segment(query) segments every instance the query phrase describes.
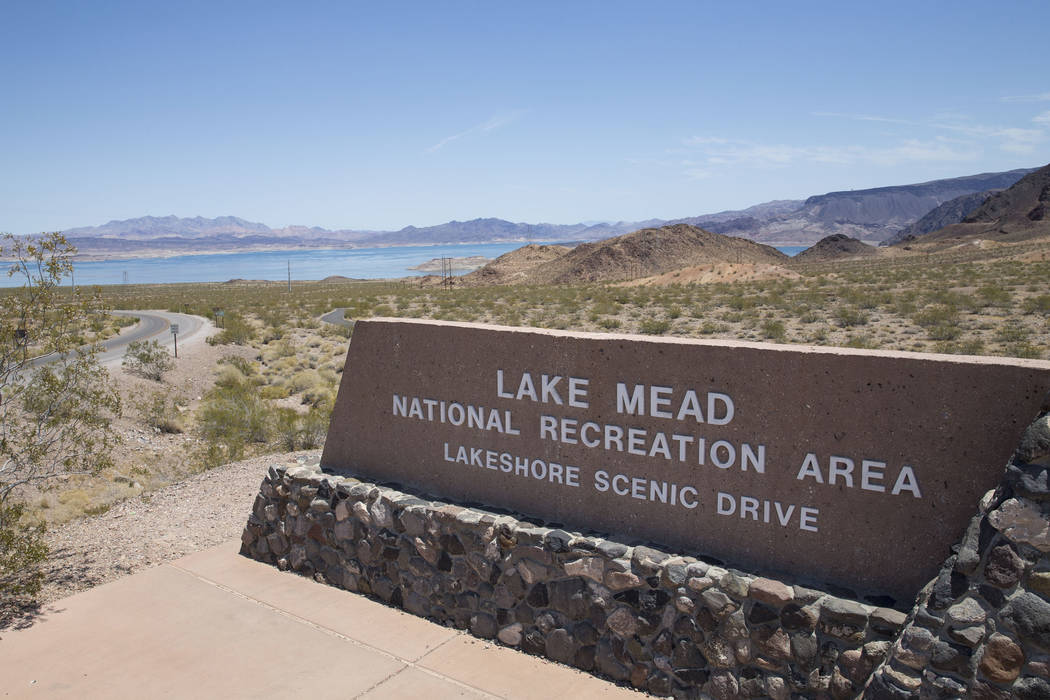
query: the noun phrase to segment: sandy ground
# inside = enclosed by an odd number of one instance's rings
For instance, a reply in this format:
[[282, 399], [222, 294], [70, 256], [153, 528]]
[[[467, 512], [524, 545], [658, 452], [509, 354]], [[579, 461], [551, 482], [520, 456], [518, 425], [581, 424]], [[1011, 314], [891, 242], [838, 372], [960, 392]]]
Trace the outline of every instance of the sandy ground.
[[44, 567], [46, 582], [35, 603], [19, 600], [0, 601], [0, 630], [31, 623], [41, 610], [69, 595], [221, 543], [240, 536], [266, 470], [272, 465], [294, 463], [297, 456], [313, 456], [316, 451], [259, 457], [222, 466], [152, 492], [129, 498], [115, 505], [102, 515], [77, 519], [49, 530], [46, 537], [52, 551]]

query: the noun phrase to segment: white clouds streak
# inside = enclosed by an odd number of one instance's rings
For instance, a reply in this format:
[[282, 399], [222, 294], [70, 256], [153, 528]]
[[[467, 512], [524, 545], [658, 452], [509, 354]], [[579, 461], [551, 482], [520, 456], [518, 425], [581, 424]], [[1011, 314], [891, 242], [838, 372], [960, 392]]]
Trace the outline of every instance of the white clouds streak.
[[813, 116], [829, 117], [844, 118], [862, 121], [868, 121], [901, 124], [913, 124], [917, 123], [910, 120], [878, 116], [874, 115], [849, 113], [829, 112], [813, 112]]
[[735, 141], [705, 137], [694, 137], [686, 142], [704, 155], [703, 166], [741, 166], [761, 168], [777, 168], [802, 163], [845, 165], [858, 164], [870, 164], [890, 166], [908, 162], [935, 161], [963, 161], [972, 160], [977, 156], [971, 151], [954, 148], [951, 144], [939, 141], [927, 142], [911, 139], [886, 147], [850, 146], [798, 146], [779, 144], [766, 144], [741, 140]]
[[1050, 101], [1050, 92], [1045, 92], [1043, 93], [1013, 96], [1006, 96], [999, 98], [1004, 102], [1037, 102]]
[[[1033, 152], [1046, 137], [1046, 132], [1041, 128], [1030, 128], [991, 126], [972, 123], [966, 115], [943, 115], [927, 120], [911, 120], [867, 115], [830, 112], [813, 112], [814, 116], [845, 118], [855, 120], [884, 122], [953, 133], [970, 139], [973, 150], [979, 148], [978, 141], [997, 141], [1000, 149], [1008, 152], [1022, 154]], [[1046, 112], [1032, 119], [1035, 124], [1050, 124], [1050, 112]], [[1033, 101], [1045, 98], [1050, 100], [1050, 92], [1043, 95], [1027, 96], [1025, 100], [1020, 97], [1010, 99], [1014, 101]]]
[[435, 153], [450, 143], [457, 140], [476, 133], [480, 133], [489, 132], [504, 126], [514, 121], [521, 116], [521, 112], [515, 112], [507, 114], [495, 116], [486, 121], [471, 127], [461, 132], [448, 136], [431, 146], [425, 149], [424, 153]]

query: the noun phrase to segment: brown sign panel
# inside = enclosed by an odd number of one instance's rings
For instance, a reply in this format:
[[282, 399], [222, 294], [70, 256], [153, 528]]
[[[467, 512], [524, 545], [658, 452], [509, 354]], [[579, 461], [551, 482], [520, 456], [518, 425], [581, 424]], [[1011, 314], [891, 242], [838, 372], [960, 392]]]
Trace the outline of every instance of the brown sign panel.
[[325, 468], [417, 488], [443, 498], [485, 503], [580, 528], [658, 542], [686, 553], [711, 555], [735, 566], [909, 599], [934, 575], [974, 513], [981, 495], [998, 483], [1010, 454], [1050, 386], [1049, 362], [582, 333], [437, 322], [381, 319], [357, 322], [322, 459]]

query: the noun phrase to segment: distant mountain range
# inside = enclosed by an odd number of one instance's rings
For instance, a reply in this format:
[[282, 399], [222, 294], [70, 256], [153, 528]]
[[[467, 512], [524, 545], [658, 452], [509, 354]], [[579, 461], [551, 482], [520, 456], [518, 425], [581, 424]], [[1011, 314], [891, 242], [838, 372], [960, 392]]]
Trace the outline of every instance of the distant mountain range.
[[916, 244], [923, 248], [947, 247], [971, 242], [1008, 243], [1049, 239], [1050, 235], [1050, 164], [1027, 175], [1010, 187], [991, 195], [975, 209], [969, 212], [959, 221], [922, 235], [905, 243]]
[[736, 210], [672, 220], [651, 219], [642, 221], [606, 223], [550, 224], [517, 223], [495, 218], [482, 218], [423, 227], [409, 226], [397, 231], [362, 230], [293, 226], [277, 229], [229, 215], [216, 218], [145, 217], [109, 222], [100, 226], [75, 228], [64, 232], [83, 257], [102, 258], [206, 252], [449, 244], [460, 243], [556, 241], [596, 241], [647, 228], [683, 223], [714, 232], [777, 245], [810, 245], [830, 235], [843, 235], [871, 242], [887, 241], [943, 204], [959, 197], [1007, 188], [1035, 169], [1021, 169], [998, 173], [987, 173], [908, 185], [826, 193], [803, 200], [775, 200]]
[[1000, 189], [993, 189], [959, 196], [946, 202], [935, 208], [916, 221], [880, 243], [883, 247], [913, 240], [918, 237], [949, 225], [961, 222], [968, 214], [978, 208], [988, 197], [1001, 191]]

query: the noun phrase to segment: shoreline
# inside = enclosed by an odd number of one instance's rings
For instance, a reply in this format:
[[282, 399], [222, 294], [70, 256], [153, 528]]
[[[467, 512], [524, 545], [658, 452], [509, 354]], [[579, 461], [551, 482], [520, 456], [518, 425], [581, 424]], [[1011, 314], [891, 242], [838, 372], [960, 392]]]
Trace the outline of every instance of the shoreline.
[[[72, 257], [72, 262], [109, 262], [143, 260], [157, 260], [181, 257], [192, 257], [259, 253], [343, 251], [356, 250], [360, 251], [405, 248], [433, 248], [453, 246], [490, 245], [517, 243], [523, 246], [536, 242], [523, 239], [507, 239], [484, 241], [463, 241], [447, 243], [398, 243], [363, 246], [352, 244], [341, 246], [324, 245], [320, 246], [253, 245], [218, 249], [200, 249], [178, 250], [159, 248], [153, 250], [106, 254], [94, 253], [78, 253]], [[815, 244], [802, 242], [770, 242], [752, 241], [775, 248], [786, 247], [808, 248]], [[537, 245], [567, 245], [572, 247], [581, 243], [592, 243], [596, 241], [541, 241]], [[15, 262], [11, 259], [0, 257], [0, 263]], [[878, 247], [878, 241], [861, 241]]]
[[[258, 253], [289, 252], [319, 252], [323, 251], [374, 250], [405, 248], [434, 248], [450, 246], [491, 245], [514, 243], [528, 245], [531, 241], [511, 239], [477, 242], [463, 241], [451, 243], [431, 243], [423, 244], [409, 243], [362, 246], [355, 245], [337, 246], [250, 246], [221, 249], [193, 249], [185, 251], [159, 248], [155, 250], [108, 254], [86, 253], [73, 256], [73, 262], [105, 262], [135, 260], [168, 259], [178, 257], [188, 257]], [[807, 248], [813, 245], [802, 242], [755, 242], [772, 247], [798, 247]], [[538, 243], [542, 245], [572, 245], [581, 243], [580, 241], [568, 242], [549, 241]], [[865, 241], [870, 245], [878, 245], [877, 242]], [[1, 257], [0, 262], [13, 262]]]
[[158, 249], [148, 252], [139, 251], [128, 253], [108, 255], [90, 253], [73, 255], [73, 262], [101, 262], [133, 260], [167, 259], [177, 257], [186, 257], [281, 252], [311, 252], [356, 250], [360, 251], [402, 248], [433, 248], [450, 246], [495, 245], [513, 243], [528, 244], [525, 240], [510, 239], [478, 242], [464, 241], [448, 243], [402, 243], [362, 246], [351, 244], [343, 246], [260, 246], [256, 245], [223, 249], [195, 249], [186, 251], [166, 249]]

